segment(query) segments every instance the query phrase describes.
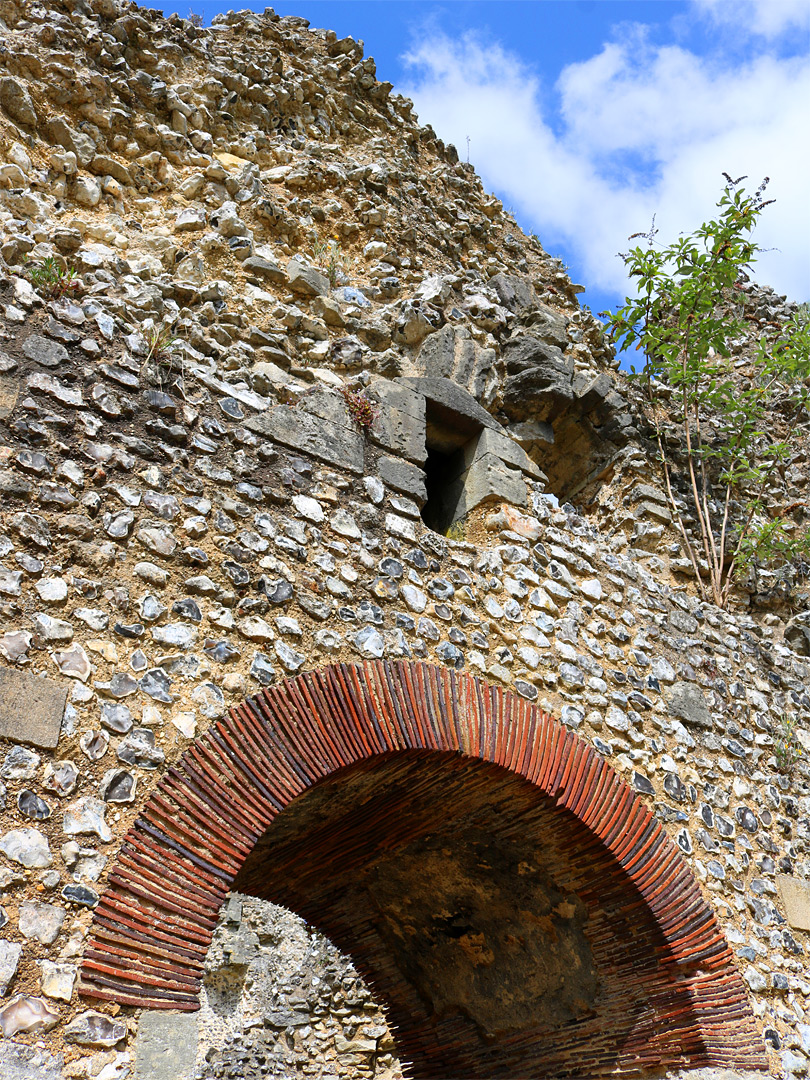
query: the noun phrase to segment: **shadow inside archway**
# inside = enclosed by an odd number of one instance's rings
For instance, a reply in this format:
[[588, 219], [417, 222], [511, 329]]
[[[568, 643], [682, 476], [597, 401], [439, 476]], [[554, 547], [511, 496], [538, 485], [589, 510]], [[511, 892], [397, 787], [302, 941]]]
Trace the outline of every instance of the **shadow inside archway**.
[[407, 751], [374, 757], [333, 774], [290, 803], [259, 841], [233, 884], [239, 890], [287, 906], [311, 922], [348, 955], [387, 1008], [401, 1057], [419, 1078], [458, 1077], [598, 1076], [634, 1069], [640, 1045], [661, 1064], [702, 1052], [701, 1040], [690, 1023], [691, 997], [673, 968], [665, 940], [636, 887], [605, 847], [575, 817], [526, 781], [501, 767], [452, 752]]

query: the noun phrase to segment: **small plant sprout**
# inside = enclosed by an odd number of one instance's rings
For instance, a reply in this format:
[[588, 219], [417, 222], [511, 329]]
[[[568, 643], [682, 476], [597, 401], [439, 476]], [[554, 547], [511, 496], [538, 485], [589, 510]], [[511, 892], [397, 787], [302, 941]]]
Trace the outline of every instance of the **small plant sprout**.
[[58, 300], [78, 288], [80, 283], [75, 267], [63, 264], [51, 255], [39, 262], [26, 265], [26, 270], [32, 285], [40, 294], [49, 299]]
[[341, 392], [350, 413], [356, 424], [366, 433], [372, 430], [379, 415], [379, 406], [366, 395], [365, 391], [344, 387]]
[[444, 534], [449, 540], [454, 541], [461, 542], [466, 539], [466, 523], [465, 518], [460, 518], [449, 525]]
[[779, 726], [773, 737], [774, 745], [774, 753], [779, 771], [791, 776], [802, 754], [802, 749], [797, 736], [797, 717], [793, 714], [782, 713], [779, 718]]

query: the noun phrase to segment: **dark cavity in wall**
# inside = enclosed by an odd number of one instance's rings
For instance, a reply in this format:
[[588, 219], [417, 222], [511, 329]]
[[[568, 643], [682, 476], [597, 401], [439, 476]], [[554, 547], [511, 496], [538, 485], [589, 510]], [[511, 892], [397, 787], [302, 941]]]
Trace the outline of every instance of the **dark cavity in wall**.
[[421, 512], [422, 519], [426, 526], [436, 532], [444, 534], [453, 521], [453, 507], [448, 507], [445, 496], [446, 490], [449, 486], [454, 455], [445, 453], [440, 450], [427, 446], [427, 459], [424, 466], [427, 498]]
[[467, 482], [468, 469], [474, 444], [482, 429], [482, 424], [434, 401], [426, 401], [426, 425], [425, 442], [427, 457], [425, 465], [427, 500], [422, 509], [422, 521], [435, 532], [445, 533], [452, 524], [464, 516], [471, 508]]

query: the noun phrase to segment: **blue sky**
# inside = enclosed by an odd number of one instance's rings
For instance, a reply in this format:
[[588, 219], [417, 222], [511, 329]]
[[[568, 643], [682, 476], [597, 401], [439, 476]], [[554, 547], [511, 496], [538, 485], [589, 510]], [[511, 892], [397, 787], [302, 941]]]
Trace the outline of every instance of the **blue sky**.
[[[769, 195], [777, 201], [764, 212], [756, 237], [763, 248], [755, 277], [797, 301], [810, 297], [810, 0], [449, 0], [283, 0], [274, 10], [364, 41], [366, 54], [376, 59], [378, 75], [414, 99], [419, 118], [468, 157], [489, 189], [497, 194], [527, 232], [536, 232], [547, 252], [563, 259], [574, 278], [588, 289], [580, 299], [595, 311], [618, 305], [627, 285], [617, 251], [626, 250], [629, 233], [646, 230], [654, 213], [663, 243], [697, 226], [711, 214], [722, 187], [722, 171], [750, 177], [751, 188], [770, 176]], [[196, 2], [192, 8], [208, 22], [224, 5]]]

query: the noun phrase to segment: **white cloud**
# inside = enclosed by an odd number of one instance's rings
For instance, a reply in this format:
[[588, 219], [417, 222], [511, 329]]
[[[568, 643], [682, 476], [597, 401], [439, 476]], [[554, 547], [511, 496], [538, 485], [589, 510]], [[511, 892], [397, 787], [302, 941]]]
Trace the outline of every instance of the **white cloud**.
[[806, 0], [693, 0], [700, 13], [707, 15], [717, 24], [731, 26], [738, 31], [756, 34], [771, 39], [794, 30], [810, 31], [810, 3]]
[[767, 173], [772, 179], [769, 194], [778, 201], [765, 210], [755, 237], [762, 246], [781, 249], [762, 255], [756, 277], [798, 300], [810, 297], [810, 207], [806, 198], [810, 145], [806, 137], [810, 96], [810, 59], [781, 60], [767, 53], [728, 68], [676, 46], [650, 46], [641, 28], [584, 62], [565, 67], [554, 87], [544, 86], [534, 70], [498, 45], [470, 33], [456, 40], [434, 32], [406, 57], [414, 82], [403, 90], [414, 99], [419, 116], [465, 156], [467, 135], [470, 139], [470, 158], [486, 184], [514, 206], [522, 223], [535, 229], [549, 252], [562, 241], [578, 254], [587, 285], [621, 293], [626, 289], [624, 270], [615, 253], [626, 248], [627, 235], [646, 228], [655, 212], [661, 240], [672, 240], [679, 230], [690, 231], [712, 213], [723, 183], [721, 173], [750, 176], [745, 188], [752, 190]]

